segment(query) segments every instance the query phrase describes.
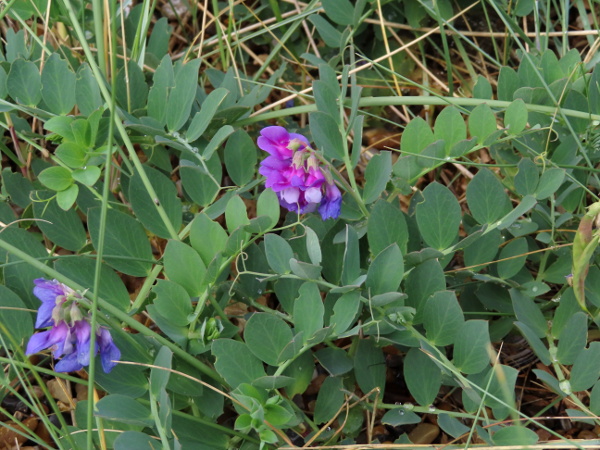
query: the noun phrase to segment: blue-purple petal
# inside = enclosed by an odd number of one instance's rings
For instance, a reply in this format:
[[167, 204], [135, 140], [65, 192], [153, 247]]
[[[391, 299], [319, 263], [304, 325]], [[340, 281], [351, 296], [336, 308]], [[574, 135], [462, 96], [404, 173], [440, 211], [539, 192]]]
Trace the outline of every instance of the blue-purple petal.
[[50, 302], [54, 304], [57, 296], [65, 295], [65, 290], [63, 285], [56, 280], [46, 280], [42, 278], [34, 280], [35, 286], [33, 290], [34, 295], [43, 302]]
[[50, 330], [46, 331], [40, 332], [33, 335], [29, 340], [26, 350], [25, 355], [31, 355], [40, 352], [40, 351], [49, 347], [48, 340], [50, 334]]
[[83, 365], [79, 363], [77, 354], [78, 353], [74, 352], [64, 357], [55, 365], [54, 370], [57, 372], [72, 372], [77, 371], [83, 368]]
[[52, 315], [53, 310], [55, 305], [54, 302], [42, 302], [38, 310], [35, 326], [35, 328], [44, 328], [49, 326], [53, 324]]

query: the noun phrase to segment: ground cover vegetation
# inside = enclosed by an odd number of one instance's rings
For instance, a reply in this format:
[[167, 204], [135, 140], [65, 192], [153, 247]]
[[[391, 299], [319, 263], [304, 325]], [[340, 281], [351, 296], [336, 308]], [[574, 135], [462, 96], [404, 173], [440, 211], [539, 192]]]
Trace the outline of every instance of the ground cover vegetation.
[[2, 166], [0, 200], [0, 363], [0, 448], [120, 449], [413, 448], [416, 443], [438, 448], [597, 448], [600, 425], [600, 270], [598, 256], [600, 131], [599, 6], [593, 1], [265, 0], [138, 0], [9, 0], [0, 8], [0, 114]]

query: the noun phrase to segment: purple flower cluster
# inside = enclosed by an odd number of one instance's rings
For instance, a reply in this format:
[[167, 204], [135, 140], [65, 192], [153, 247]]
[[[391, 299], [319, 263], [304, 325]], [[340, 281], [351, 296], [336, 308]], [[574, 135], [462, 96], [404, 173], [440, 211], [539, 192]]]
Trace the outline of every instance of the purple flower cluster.
[[[90, 339], [92, 328], [88, 318], [82, 314], [77, 304], [78, 296], [73, 290], [56, 280], [49, 281], [41, 278], [35, 280], [34, 295], [43, 302], [39, 308], [35, 328], [53, 327], [48, 330], [33, 335], [27, 345], [26, 354], [31, 355], [47, 348], [52, 349], [54, 358], [63, 357], [55, 366], [56, 372], [70, 372], [79, 370], [90, 363]], [[103, 369], [106, 373], [110, 372], [120, 358], [121, 354], [118, 348], [114, 344], [109, 330], [99, 325], [96, 330], [95, 355], [99, 351]]]
[[322, 165], [310, 147], [308, 140], [302, 135], [288, 132], [285, 128], [278, 126], [270, 126], [261, 130], [261, 134], [257, 142], [259, 148], [267, 152], [269, 156], [262, 161], [259, 173], [266, 177], [265, 187], [272, 189], [277, 195], [281, 205], [291, 211], [303, 214], [318, 210], [323, 220], [339, 217], [342, 200], [341, 192], [334, 183], [328, 168]]

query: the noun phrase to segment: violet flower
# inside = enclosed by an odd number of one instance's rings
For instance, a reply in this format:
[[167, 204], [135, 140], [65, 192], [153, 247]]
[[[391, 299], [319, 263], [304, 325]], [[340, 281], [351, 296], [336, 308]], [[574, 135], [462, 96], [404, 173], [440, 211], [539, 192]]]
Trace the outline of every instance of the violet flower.
[[300, 134], [290, 133], [284, 128], [279, 126], [271, 126], [263, 129], [257, 141], [258, 147], [270, 154], [261, 163], [259, 173], [266, 177], [265, 187], [272, 189], [276, 193], [281, 205], [290, 211], [301, 214], [313, 212], [318, 210], [324, 220], [331, 218], [335, 219], [339, 216], [342, 202], [342, 196], [332, 179], [329, 169], [317, 159], [306, 138]]
[[[77, 304], [78, 296], [73, 290], [56, 280], [35, 279], [34, 295], [43, 302], [38, 311], [36, 323], [36, 328], [52, 327], [50, 329], [33, 335], [29, 340], [26, 351], [27, 355], [35, 354], [45, 349], [51, 349], [54, 358], [62, 358], [55, 366], [56, 372], [70, 372], [79, 370], [90, 364], [90, 340], [92, 329], [89, 318], [82, 314]], [[94, 354], [100, 353], [101, 361], [103, 369], [106, 373], [110, 372], [122, 354], [114, 344], [108, 328], [97, 326], [95, 331], [96, 339]]]

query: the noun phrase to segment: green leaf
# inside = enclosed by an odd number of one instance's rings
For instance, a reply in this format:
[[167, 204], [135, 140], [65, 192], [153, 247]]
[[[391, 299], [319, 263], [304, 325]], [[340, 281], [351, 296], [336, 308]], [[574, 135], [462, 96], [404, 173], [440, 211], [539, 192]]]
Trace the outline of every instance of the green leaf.
[[548, 350], [533, 330], [523, 322], [518, 321], [514, 323], [521, 332], [533, 350], [536, 355], [544, 365], [548, 365], [551, 363], [551, 359], [550, 354]]
[[67, 114], [72, 110], [75, 104], [75, 90], [71, 87], [75, 86], [76, 80], [75, 74], [71, 70], [66, 61], [62, 60], [57, 53], [53, 53], [48, 59], [44, 66], [41, 78], [42, 86], [42, 96], [44, 101], [52, 113], [60, 115]]
[[305, 226], [307, 252], [312, 264], [317, 265], [321, 264], [322, 258], [322, 254], [318, 235], [315, 232], [311, 227]]
[[333, 309], [333, 313], [329, 321], [329, 326], [333, 328], [333, 335], [339, 335], [345, 332], [354, 322], [357, 318], [361, 307], [360, 296], [360, 291], [351, 291], [342, 295], [335, 303]]
[[196, 140], [205, 132], [213, 118], [218, 108], [229, 93], [228, 89], [222, 88], [217, 88], [209, 94], [203, 102], [200, 111], [196, 113], [189, 126], [186, 135], [187, 139], [191, 142]]
[[45, 169], [39, 174], [38, 178], [41, 183], [45, 186], [55, 191], [61, 191], [66, 189], [73, 184], [73, 179], [69, 170], [65, 168], [58, 166], [53, 166]]
[[286, 359], [284, 350], [293, 339], [292, 329], [281, 319], [273, 315], [266, 313], [255, 313], [250, 318], [246, 324], [244, 331], [244, 336], [247, 346], [254, 355], [266, 363], [272, 366], [277, 366]]
[[186, 326], [190, 323], [189, 316], [192, 312], [192, 305], [190, 296], [186, 289], [181, 285], [175, 282], [159, 279], [152, 290], [156, 296], [154, 303], [157, 312], [163, 317], [176, 326]]
[[[279, 220], [280, 214], [280, 206], [279, 201], [276, 194], [270, 189], [265, 189], [259, 196], [257, 202], [257, 217], [265, 216], [270, 218], [270, 224], [268, 228], [270, 229], [276, 226]], [[320, 260], [319, 262], [314, 264], [319, 264]]]
[[[38, 269], [28, 264], [24, 264], [22, 259], [4, 251], [0, 251], [0, 258], [8, 263], [18, 263], [16, 264], [4, 264], [4, 285], [19, 295], [29, 308], [36, 309], [40, 306], [39, 300], [33, 295], [32, 288], [34, 279], [45, 276], [45, 274]], [[15, 227], [7, 227], [2, 230], [1, 239], [4, 241], [22, 250], [32, 257], [40, 259], [47, 258], [48, 254], [47, 250], [33, 234], [23, 229]]]
[[465, 425], [456, 418], [444, 413], [440, 413], [437, 417], [438, 417], [438, 424], [441, 429], [446, 433], [456, 439], [465, 434], [469, 432], [470, 428]]
[[[483, 400], [485, 405], [491, 407], [495, 418], [499, 420], [505, 419], [511, 412], [511, 405], [514, 405], [515, 399], [514, 392], [517, 378], [519, 371], [515, 368], [496, 363], [495, 366], [478, 374], [468, 376], [469, 380], [483, 389], [488, 393]], [[478, 408], [480, 404], [480, 400], [472, 407]]]
[[171, 91], [166, 106], [166, 110], [167, 126], [170, 132], [178, 131], [185, 123], [189, 118], [192, 106], [196, 96], [196, 92], [198, 88], [198, 70], [202, 59], [197, 58], [181, 66], [178, 71], [175, 77], [175, 86]]
[[76, 75], [75, 90], [76, 102], [79, 109], [83, 115], [88, 116], [94, 111], [102, 106], [103, 102], [97, 82], [88, 64], [84, 62], [80, 66]]
[[198, 252], [204, 263], [207, 267], [216, 255], [224, 249], [228, 236], [220, 224], [211, 220], [206, 214], [200, 212], [192, 222], [190, 228], [190, 241], [193, 248]]
[[343, 385], [341, 377], [326, 377], [320, 388], [315, 405], [314, 416], [314, 420], [315, 424], [320, 424], [331, 420], [340, 409], [345, 401], [345, 397], [343, 391]]
[[206, 272], [206, 268], [199, 254], [192, 248], [183, 242], [174, 240], [169, 240], [165, 249], [163, 256], [164, 269], [167, 276], [170, 280], [175, 282], [184, 287], [191, 297], [196, 297], [202, 295], [202, 291], [204, 276]]
[[40, 101], [42, 97], [42, 85], [40, 73], [36, 65], [32, 62], [21, 59], [17, 59], [11, 64], [11, 68], [6, 81], [7, 90], [9, 95], [17, 102], [34, 108]]
[[[367, 224], [367, 237], [370, 249], [373, 254], [378, 254], [391, 244], [396, 243], [402, 252], [406, 252], [406, 247], [408, 239], [408, 230], [405, 218], [403, 213], [397, 206], [382, 199], [377, 202], [372, 209]], [[387, 226], [393, 222], [394, 226]]]
[[194, 202], [201, 206], [205, 207], [209, 205], [213, 202], [221, 188], [222, 168], [218, 153], [215, 153], [211, 159], [205, 161], [208, 172], [202, 167], [193, 162], [185, 160], [181, 160], [180, 165], [180, 171], [183, 187], [185, 191]]
[[526, 238], [522, 237], [509, 242], [500, 252], [499, 258], [500, 260], [497, 264], [498, 276], [504, 279], [508, 279], [516, 275], [524, 266], [527, 258], [528, 246]]
[[563, 182], [565, 177], [565, 170], [560, 168], [551, 168], [544, 171], [540, 179], [538, 187], [534, 195], [539, 200], [541, 200], [551, 196], [553, 194], [559, 189]]
[[0, 67], [0, 99], [5, 99], [8, 93], [6, 84], [8, 75], [2, 67]]
[[14, 172], [8, 167], [2, 170], [2, 182], [12, 202], [23, 208], [25, 208], [32, 203], [30, 198], [30, 194], [33, 190], [33, 184], [19, 172]]
[[228, 174], [236, 185], [243, 186], [251, 181], [255, 175], [257, 160], [256, 146], [254, 142], [246, 132], [240, 129], [231, 135], [227, 141], [224, 152], [224, 160]]
[[143, 72], [139, 65], [134, 61], [130, 59], [127, 63], [126, 67], [121, 68], [117, 74], [116, 87], [116, 93], [117, 99], [121, 106], [130, 113], [145, 108], [147, 101], [148, 89]]
[[402, 254], [396, 242], [379, 253], [374, 259], [368, 269], [366, 281], [366, 286], [369, 290], [370, 296], [381, 294], [388, 292], [395, 292], [399, 287], [404, 275], [404, 263]]
[[342, 34], [323, 17], [317, 14], [313, 14], [308, 17], [308, 19], [316, 28], [319, 34], [327, 46], [334, 48], [340, 48], [342, 39]]
[[342, 136], [337, 123], [331, 116], [322, 112], [318, 111], [310, 114], [309, 116], [310, 130], [317, 147], [322, 150], [325, 156], [332, 159], [335, 158], [343, 161], [345, 148]]
[[289, 398], [293, 398], [295, 395], [303, 393], [310, 384], [311, 383], [315, 368], [314, 360], [311, 352], [306, 352], [301, 354], [292, 361], [284, 371], [283, 375], [287, 376], [293, 379], [293, 383], [286, 387], [286, 393]]
[[79, 192], [79, 187], [75, 183], [68, 187], [68, 188], [57, 193], [56, 199], [58, 204], [60, 208], [64, 210], [68, 210], [72, 207], [76, 200]]
[[415, 154], [419, 154], [436, 140], [432, 130], [428, 123], [424, 119], [417, 117], [408, 123], [402, 135], [400, 148], [403, 153]]
[[290, 386], [295, 382], [294, 378], [286, 376], [265, 376], [267, 377], [262, 377], [254, 381], [252, 385], [255, 387], [269, 390], [273, 389], [277, 389]]
[[96, 403], [96, 412], [93, 414], [96, 416], [129, 424], [144, 426], [154, 426], [154, 421], [149, 407], [143, 405], [130, 397], [118, 394], [112, 394], [104, 397]]
[[514, 289], [509, 290], [514, 311], [518, 320], [524, 323], [535, 333], [537, 337], [541, 338], [545, 336], [548, 326], [547, 322], [540, 309], [532, 299], [524, 295], [520, 290]]
[[376, 346], [374, 341], [371, 337], [370, 339], [363, 339], [359, 340], [354, 357], [354, 369], [356, 378], [358, 385], [364, 394], [371, 392], [374, 388], [379, 388], [379, 396], [383, 398], [385, 387], [385, 375], [386, 371], [385, 360], [382, 350]]
[[52, 194], [48, 191], [36, 191], [37, 198], [41, 201], [32, 202], [33, 210], [36, 219], [43, 219], [36, 223], [47, 238], [52, 242], [61, 247], [75, 252], [79, 250], [86, 244], [87, 236], [84, 227], [78, 214], [73, 210], [64, 211], [58, 205], [56, 201], [51, 199]]
[[168, 48], [173, 29], [169, 24], [167, 17], [162, 17], [154, 23], [151, 35], [148, 43], [147, 52], [159, 58], [168, 53]]
[[574, 392], [583, 391], [589, 389], [595, 384], [597, 383], [600, 373], [600, 342], [591, 342], [588, 348], [581, 351], [574, 361], [571, 371], [570, 381], [571, 387]]
[[[575, 297], [574, 292], [572, 287], [570, 287], [565, 290], [560, 298], [559, 304], [555, 311], [552, 323], [552, 334], [554, 338], [558, 339], [569, 320], [575, 313], [581, 311], [581, 309]], [[569, 254], [569, 263], [571, 258]], [[571, 265], [569, 264], [569, 270]]]
[[445, 276], [439, 261], [435, 259], [429, 259], [415, 267], [408, 275], [405, 285], [405, 291], [408, 296], [406, 303], [417, 310], [416, 321], [422, 320], [422, 315], [424, 311], [423, 305], [429, 296], [438, 291], [443, 291], [446, 287]]
[[216, 359], [215, 364], [215, 368], [231, 387], [233, 390], [242, 383], [251, 383], [256, 379], [266, 376], [263, 364], [250, 350], [247, 344], [229, 339], [218, 339], [212, 342], [212, 352]]
[[442, 383], [442, 375], [440, 369], [432, 359], [419, 348], [411, 348], [406, 355], [403, 362], [403, 371], [406, 384], [411, 394], [420, 405], [424, 406], [428, 406], [432, 404], [437, 396]]
[[537, 200], [532, 196], [528, 195], [523, 197], [521, 201], [517, 207], [500, 219], [497, 228], [501, 230], [507, 228], [513, 224], [514, 222], [531, 209], [537, 204]]
[[[158, 397], [167, 384], [171, 373], [170, 370], [172, 361], [173, 353], [167, 346], [162, 346], [159, 351], [153, 363], [154, 367], [151, 368], [150, 379], [150, 389], [154, 396]], [[167, 369], [167, 370], [160, 369], [162, 368]]]
[[457, 235], [461, 220], [461, 210], [458, 201], [448, 188], [434, 181], [428, 185], [423, 192], [424, 201], [416, 206], [416, 217], [419, 230], [427, 245], [439, 250], [443, 250], [449, 247], [453, 242]]
[[234, 132], [234, 128], [229, 125], [225, 125], [219, 129], [211, 139], [207, 146], [203, 149], [202, 156], [206, 159], [211, 159], [215, 151], [219, 149], [224, 141]]
[[44, 123], [44, 129], [56, 134], [64, 138], [64, 141], [75, 142], [75, 137], [71, 125], [75, 119], [70, 116], [54, 116]]
[[453, 146], [459, 142], [467, 138], [466, 125], [464, 120], [457, 108], [451, 106], [443, 109], [436, 119], [434, 127], [434, 138], [437, 140], [443, 140], [445, 143], [445, 154], [448, 155]]
[[[144, 229], [140, 223], [132, 217], [115, 209], [107, 209], [107, 215], [104, 248], [104, 258], [107, 264], [116, 270], [133, 276], [144, 277], [148, 275], [152, 266], [152, 250]], [[99, 236], [100, 208], [91, 208], [88, 212], [88, 226], [93, 245], [97, 249]]]
[[518, 165], [518, 172], [515, 176], [514, 183], [517, 193], [524, 196], [534, 194], [538, 185], [539, 179], [539, 170], [536, 164], [530, 158], [522, 158]]
[[367, 166], [365, 174], [365, 180], [366, 180], [363, 192], [363, 199], [366, 205], [377, 200], [386, 187], [387, 183], [389, 182], [392, 171], [392, 163], [391, 152], [383, 151], [372, 157]]
[[525, 104], [522, 99], [517, 99], [509, 105], [505, 112], [504, 119], [504, 123], [508, 130], [511, 135], [516, 135], [522, 132], [525, 128], [527, 124], [528, 118], [528, 112]]
[[351, 225], [346, 225], [345, 233], [345, 248], [343, 258], [342, 276], [341, 281], [342, 285], [350, 285], [356, 282], [361, 274], [360, 263], [360, 252], [358, 235], [355, 229]]
[[60, 145], [56, 148], [55, 154], [62, 162], [71, 168], [79, 168], [84, 166], [86, 162], [87, 158], [87, 148], [81, 145], [74, 142], [65, 142]]
[[488, 263], [493, 261], [498, 251], [498, 249], [504, 241], [501, 233], [498, 229], [493, 229], [468, 244], [464, 249], [464, 262], [466, 267], [473, 271], [478, 271], [484, 268], [486, 266], [472, 267], [479, 264]]
[[564, 365], [568, 365], [573, 364], [586, 345], [587, 341], [587, 333], [588, 329], [587, 316], [584, 312], [580, 311], [572, 316], [568, 321], [559, 337], [556, 355], [557, 360]]
[[162, 59], [153, 76], [153, 85], [148, 94], [147, 109], [148, 116], [153, 118], [163, 127], [166, 123], [166, 110], [165, 106], [167, 102], [169, 90], [174, 86], [174, 73], [171, 59], [167, 54]]
[[145, 173], [158, 198], [151, 198], [143, 183], [142, 178], [137, 171], [131, 178], [129, 185], [129, 199], [132, 208], [136, 216], [147, 229], [158, 236], [167, 239], [173, 237], [161, 217], [156, 207], [157, 203], [162, 206], [173, 228], [178, 231], [182, 223], [182, 206], [177, 194], [177, 189], [172, 181], [156, 169], [151, 168], [143, 165]]
[[501, 428], [501, 429], [493, 434], [492, 437], [494, 444], [501, 446], [524, 446], [537, 444], [539, 438], [535, 432], [522, 426], [518, 426], [509, 426]]
[[498, 81], [498, 100], [505, 101], [512, 101], [514, 93], [518, 88], [522, 86], [519, 80], [519, 76], [517, 74], [515, 70], [507, 66], [503, 66], [505, 67], [501, 67], [499, 76]]
[[317, 351], [314, 355], [324, 369], [325, 368], [331, 376], [338, 376], [348, 372], [353, 369], [353, 363], [347, 352], [340, 348], [336, 347], [326, 347]]
[[[105, 300], [122, 311], [126, 311], [130, 305], [130, 299], [128, 291], [120, 277], [110, 268], [106, 264], [101, 264], [100, 278], [98, 290], [98, 295]], [[88, 286], [91, 288], [94, 284], [96, 265], [96, 260], [81, 256], [70, 256], [57, 259], [54, 263], [54, 269], [71, 279], [82, 286]]]
[[347, 0], [323, 0], [322, 4], [326, 14], [332, 21], [339, 25], [345, 26], [353, 24], [354, 6]]
[[423, 420], [418, 415], [413, 412], [402, 407], [397, 407], [399, 408], [394, 408], [385, 413], [381, 420], [382, 423], [388, 425], [395, 427], [397, 426], [415, 424], [419, 423]]
[[487, 78], [482, 75], [478, 75], [477, 80], [473, 88], [473, 98], [491, 100], [493, 96], [493, 91], [490, 83]]
[[294, 257], [293, 251], [291, 247], [284, 238], [278, 235], [269, 233], [264, 236], [265, 250], [266, 255], [269, 266], [275, 273], [282, 274], [289, 273], [291, 269], [289, 263], [290, 259]]
[[74, 180], [83, 184], [87, 186], [93, 186], [98, 180], [101, 174], [101, 170], [95, 166], [90, 166], [83, 169], [77, 169], [72, 172], [72, 176]]
[[445, 346], [454, 343], [458, 330], [463, 326], [464, 320], [464, 316], [454, 292], [450, 291], [439, 291], [432, 295], [425, 304], [423, 316], [423, 322], [426, 332], [427, 337], [430, 343], [437, 346]]
[[238, 228], [249, 224], [250, 222], [247, 216], [246, 206], [241, 197], [236, 195], [229, 200], [226, 207], [225, 212], [225, 217], [227, 228], [230, 233]]
[[26, 305], [22, 301], [13, 291], [4, 286], [0, 285], [0, 336], [5, 344], [15, 352], [17, 348], [21, 348], [31, 337], [34, 332], [32, 314], [27, 309]]
[[492, 172], [485, 168], [480, 170], [468, 184], [466, 193], [468, 205], [474, 218], [481, 224], [492, 223], [504, 216], [509, 212], [511, 207], [510, 200], [501, 183]]
[[139, 431], [126, 431], [122, 433], [119, 433], [113, 444], [115, 450], [126, 450], [134, 448], [138, 450], [152, 450], [159, 444], [158, 440], [147, 434]]
[[490, 340], [487, 321], [479, 320], [470, 320], [465, 322], [456, 334], [454, 349], [454, 363], [457, 368], [464, 373], [471, 374], [479, 373], [490, 364], [488, 353], [488, 349], [490, 345]]
[[496, 118], [490, 107], [486, 104], [482, 103], [475, 108], [469, 115], [468, 123], [470, 135], [473, 137], [477, 137], [478, 144], [482, 145], [488, 136], [496, 132], [497, 129]]
[[324, 307], [320, 292], [317, 285], [311, 282], [306, 282], [300, 288], [298, 297], [294, 303], [293, 315], [295, 328], [295, 333], [303, 333], [303, 342], [308, 342], [318, 330], [323, 328]]
[[[339, 110], [338, 99], [340, 94], [339, 89], [339, 85], [334, 72], [330, 66], [323, 64], [319, 64], [319, 70], [321, 79], [313, 82], [313, 89], [317, 110], [323, 112], [331, 117], [339, 124]], [[333, 80], [335, 83], [331, 86], [328, 80], [323, 79], [323, 72], [324, 67], [328, 73], [332, 73]]]

